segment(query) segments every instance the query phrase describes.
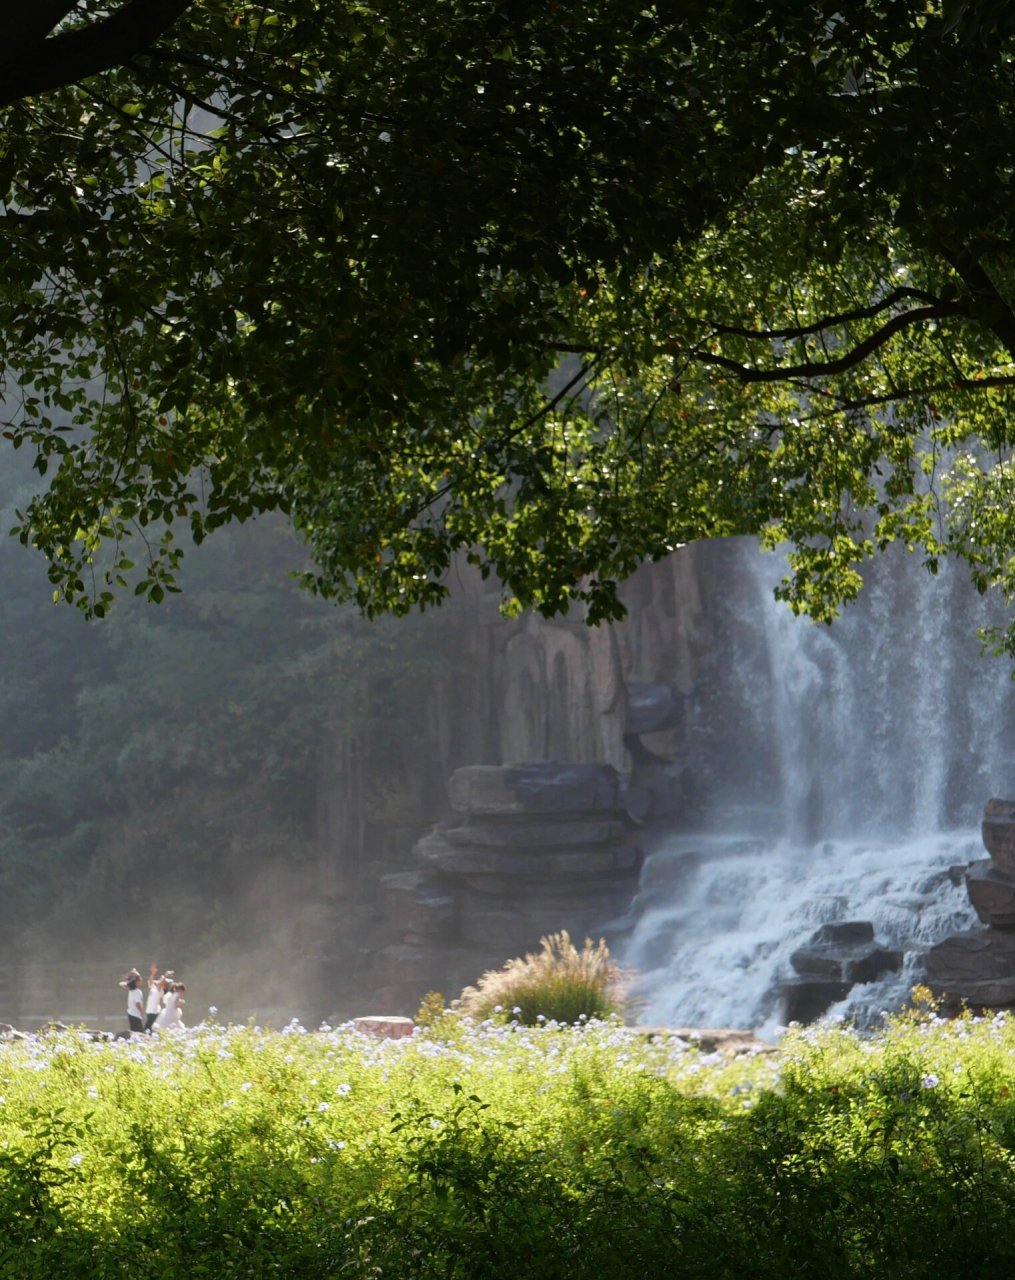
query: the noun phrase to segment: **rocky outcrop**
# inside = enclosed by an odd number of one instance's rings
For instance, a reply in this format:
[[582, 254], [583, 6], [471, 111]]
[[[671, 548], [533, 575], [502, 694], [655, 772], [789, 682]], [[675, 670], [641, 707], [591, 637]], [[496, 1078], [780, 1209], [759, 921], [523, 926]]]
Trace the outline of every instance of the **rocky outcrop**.
[[980, 920], [986, 925], [1001, 929], [1015, 929], [1015, 878], [998, 869], [990, 859], [972, 863], [966, 872], [965, 879], [969, 898]]
[[999, 874], [1015, 877], [1015, 801], [996, 799], [987, 800], [981, 827], [984, 844], [990, 856], [990, 860]]
[[613, 769], [591, 764], [562, 763], [556, 762], [498, 766], [475, 766], [457, 769], [450, 779], [449, 792], [451, 807], [458, 813], [489, 820], [514, 816], [611, 814], [620, 810], [619, 777]]
[[985, 805], [981, 831], [989, 858], [971, 863], [964, 873], [969, 900], [985, 928], [951, 936], [928, 951], [925, 961], [926, 983], [952, 1010], [963, 1005], [993, 1009], [1015, 1007], [1015, 801], [993, 798]]
[[927, 985], [951, 1007], [965, 1003], [973, 1007], [1004, 1008], [1015, 1006], [1015, 932], [986, 928], [950, 937], [929, 950], [925, 961]]
[[470, 766], [455, 771], [448, 787], [455, 815], [417, 842], [413, 850], [414, 871], [385, 877], [380, 890], [391, 933], [399, 939], [379, 951], [373, 973], [390, 1007], [414, 1007], [429, 988], [452, 998], [486, 968], [498, 967], [511, 957], [537, 949], [541, 936], [565, 929], [576, 939], [599, 934], [607, 923], [626, 909], [636, 889], [643, 854], [623, 807], [619, 776], [608, 765], [544, 762], [499, 766]]
[[817, 930], [806, 944], [790, 954], [790, 963], [798, 976], [784, 984], [784, 1017], [787, 1022], [810, 1022], [821, 1016], [833, 1004], [845, 998], [855, 984], [875, 981], [886, 973], [900, 971], [903, 960], [902, 953], [879, 944], [875, 939], [873, 925], [868, 921], [827, 922]]

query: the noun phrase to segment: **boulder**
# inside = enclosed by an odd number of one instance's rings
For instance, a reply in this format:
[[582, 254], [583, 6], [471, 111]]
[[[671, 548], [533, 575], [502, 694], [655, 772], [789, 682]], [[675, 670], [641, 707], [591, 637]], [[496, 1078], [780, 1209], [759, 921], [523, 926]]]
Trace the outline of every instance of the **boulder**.
[[838, 922], [825, 922], [812, 936], [811, 942], [819, 945], [830, 944], [857, 944], [873, 942], [874, 934], [873, 924], [869, 921], [840, 921]]
[[449, 785], [450, 803], [456, 812], [473, 815], [562, 814], [609, 813], [618, 810], [620, 803], [619, 778], [612, 766], [552, 761], [498, 766], [466, 766], [453, 772]]
[[[938, 995], [994, 1007], [995, 1001], [986, 999], [986, 994], [1003, 997], [997, 1000], [997, 1007], [1006, 1006], [1015, 1000], [1015, 931], [983, 929], [950, 936], [926, 952], [925, 967], [927, 985]], [[994, 984], [1002, 984], [993, 991]]]
[[984, 924], [1001, 929], [1015, 929], [1015, 879], [999, 870], [989, 859], [971, 863], [966, 873], [966, 886], [969, 899], [979, 918]]
[[873, 925], [867, 921], [827, 922], [814, 933], [808, 943], [791, 953], [790, 964], [802, 978], [826, 980], [835, 983], [864, 983], [874, 981], [885, 973], [900, 971], [903, 961], [902, 954], [874, 942]]
[[785, 983], [783, 989], [785, 1021], [805, 1024], [815, 1021], [833, 1005], [847, 996], [853, 985], [851, 981], [817, 977], [802, 977]]
[[1000, 871], [1015, 875], [1015, 801], [992, 798], [986, 804], [981, 827], [983, 842], [995, 865]]
[[[951, 1001], [945, 1001], [948, 1008], [958, 1003], [962, 1003], [972, 1007], [994, 1009], [1015, 1007], [1015, 976], [966, 982], [959, 997], [952, 996]], [[948, 993], [941, 993], [947, 997]]]
[[843, 977], [848, 981], [862, 984], [876, 981], [887, 973], [900, 972], [903, 966], [903, 952], [880, 946], [876, 946], [846, 961], [843, 968]]

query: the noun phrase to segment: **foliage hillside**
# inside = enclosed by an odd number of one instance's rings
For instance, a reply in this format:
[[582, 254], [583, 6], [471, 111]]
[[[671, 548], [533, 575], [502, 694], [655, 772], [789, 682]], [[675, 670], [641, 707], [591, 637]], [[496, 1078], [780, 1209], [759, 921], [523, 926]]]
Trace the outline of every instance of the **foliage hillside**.
[[[239, 937], [283, 945], [291, 935], [308, 940], [307, 902], [320, 912], [321, 793], [336, 782], [325, 773], [329, 752], [343, 746], [356, 752], [364, 787], [383, 767], [390, 803], [398, 802], [404, 717], [419, 716], [434, 673], [453, 650], [447, 620], [417, 619], [396, 630], [312, 599], [284, 576], [297, 546], [283, 522], [269, 519], [226, 532], [221, 540], [193, 550], [192, 590], [153, 609], [140, 599], [100, 628], [53, 606], [30, 560], [9, 538], [0, 542], [0, 621], [6, 641], [0, 684], [0, 916], [8, 962], [37, 958], [58, 941], [57, 957], [108, 956], [110, 943], [140, 958], [169, 947], [176, 962]], [[356, 888], [356, 858], [329, 831], [327, 880], [345, 893]], [[0, 482], [0, 508], [9, 514], [30, 489], [10, 470]]]

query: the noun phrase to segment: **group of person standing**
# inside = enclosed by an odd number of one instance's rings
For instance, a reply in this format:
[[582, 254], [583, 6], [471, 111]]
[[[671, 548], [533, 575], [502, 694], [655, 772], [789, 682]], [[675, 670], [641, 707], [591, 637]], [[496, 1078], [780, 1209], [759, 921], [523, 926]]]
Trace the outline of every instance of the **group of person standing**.
[[154, 1029], [185, 1029], [181, 1012], [186, 990], [185, 984], [176, 980], [174, 972], [170, 970], [159, 975], [158, 965], [153, 963], [150, 968], [146, 994], [141, 975], [136, 968], [132, 968], [120, 983], [127, 993], [127, 1014], [130, 1033], [150, 1032]]

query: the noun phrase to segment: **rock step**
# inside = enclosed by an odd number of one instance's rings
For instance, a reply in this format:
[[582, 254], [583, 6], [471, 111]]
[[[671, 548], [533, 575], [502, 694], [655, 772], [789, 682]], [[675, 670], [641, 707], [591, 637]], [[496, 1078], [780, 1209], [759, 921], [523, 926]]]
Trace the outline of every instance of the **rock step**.
[[641, 866], [642, 854], [637, 846], [625, 844], [595, 847], [590, 849], [506, 851], [482, 846], [454, 844], [442, 833], [435, 833], [418, 841], [414, 849], [414, 856], [425, 865], [453, 875], [469, 875], [486, 874], [511, 877], [536, 878], [579, 877], [586, 874], [637, 870]]
[[1015, 981], [1015, 932], [983, 929], [950, 936], [933, 947], [926, 953], [925, 966], [928, 983], [935, 991], [947, 993], [961, 999], [969, 983], [1002, 979]]
[[500, 815], [527, 813], [536, 814], [566, 814], [613, 813], [621, 808], [619, 776], [611, 766], [565, 762], [540, 762], [495, 766], [467, 766], [454, 771], [449, 782], [449, 795], [452, 808], [458, 813]]
[[979, 918], [984, 924], [1001, 929], [1015, 929], [1015, 879], [997, 868], [992, 861], [984, 859], [971, 864], [966, 872], [965, 880], [969, 899]]
[[814, 1021], [827, 1011], [831, 1005], [845, 998], [854, 984], [850, 981], [816, 977], [801, 977], [787, 982], [783, 985], [784, 1021], [806, 1024]]
[[625, 833], [624, 823], [615, 820], [577, 821], [566, 818], [552, 822], [542, 819], [535, 821], [527, 814], [524, 818], [471, 824], [443, 829], [440, 833], [451, 844], [523, 850], [596, 845], [614, 843], [622, 839]]

